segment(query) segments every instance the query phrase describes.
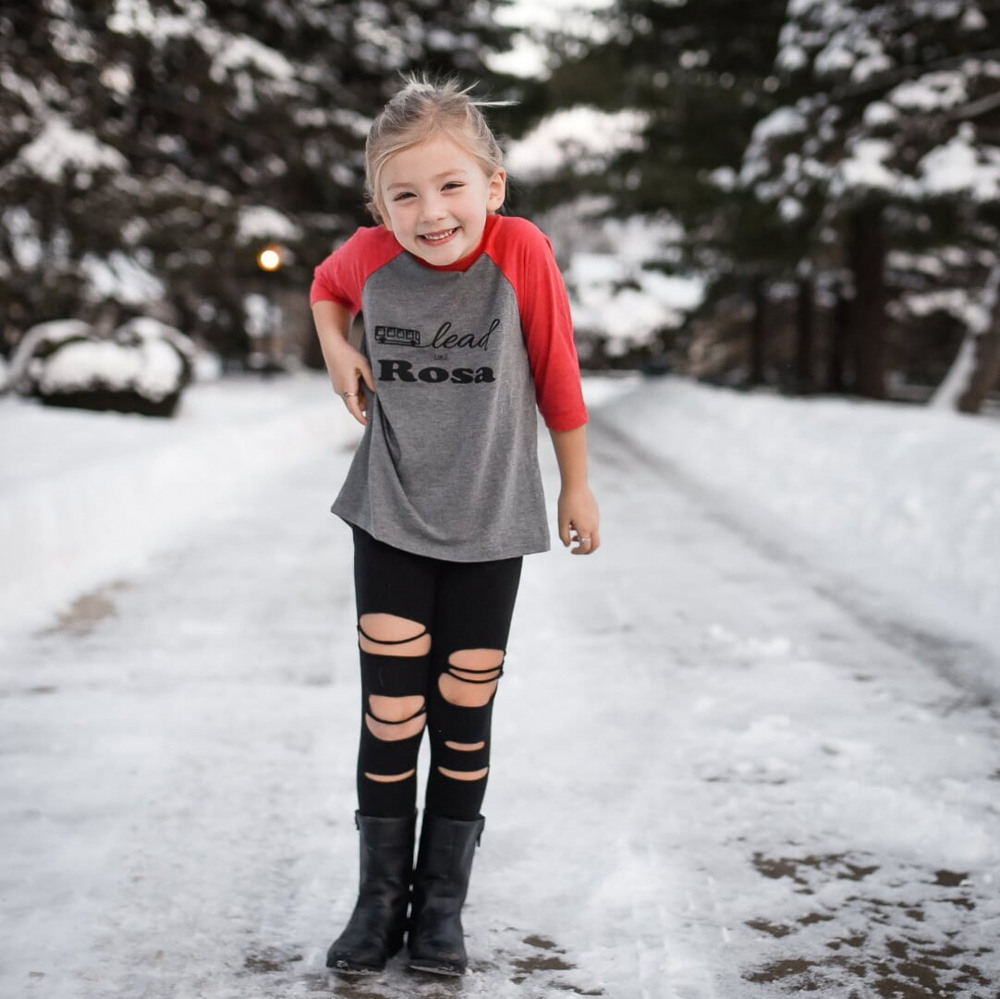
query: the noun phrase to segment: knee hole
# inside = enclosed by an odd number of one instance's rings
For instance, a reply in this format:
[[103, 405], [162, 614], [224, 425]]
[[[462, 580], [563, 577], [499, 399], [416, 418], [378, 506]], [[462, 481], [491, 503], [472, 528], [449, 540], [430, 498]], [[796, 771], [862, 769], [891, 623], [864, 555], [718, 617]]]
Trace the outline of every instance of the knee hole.
[[463, 781], [470, 781], [481, 780], [488, 774], [489, 768], [485, 767], [474, 771], [458, 771], [442, 767], [438, 767], [439, 773], [448, 778]]
[[450, 703], [462, 707], [483, 707], [489, 703], [495, 694], [499, 678], [502, 674], [505, 654], [501, 649], [478, 648], [458, 650], [448, 657], [448, 671], [439, 677], [438, 686], [443, 698]]
[[475, 752], [484, 749], [486, 744], [484, 741], [473, 743], [461, 743], [448, 740], [444, 743], [446, 747], [457, 751], [466, 752]]
[[404, 781], [415, 775], [416, 769], [411, 769], [403, 773], [394, 775], [379, 775], [366, 772], [364, 774], [365, 778], [378, 783], [391, 783]]
[[365, 723], [368, 730], [376, 739], [386, 742], [400, 741], [411, 738], [421, 733], [425, 726], [425, 716], [423, 714], [419, 716], [397, 724], [384, 723], [371, 715], [365, 715]]
[[395, 615], [382, 613], [366, 613], [359, 618], [359, 646], [363, 651], [377, 655], [413, 657], [426, 655], [430, 651], [431, 637], [424, 626], [418, 622]]
[[371, 694], [368, 699], [369, 711], [377, 720], [391, 723], [409, 720], [424, 708], [425, 701], [423, 695], [390, 696]]
[[426, 719], [424, 698], [419, 695], [392, 697], [381, 695], [369, 695], [369, 712], [365, 716], [365, 723], [368, 730], [373, 736], [381, 741], [393, 742], [411, 738], [424, 730]]
[[445, 701], [456, 706], [474, 708], [486, 706], [493, 697], [497, 689], [498, 683], [497, 679], [484, 683], [478, 682], [472, 683], [456, 678], [450, 674], [446, 673], [439, 676], [438, 685], [441, 694]]
[[476, 673], [500, 669], [503, 665], [505, 654], [503, 650], [483, 648], [459, 650], [451, 654], [448, 659], [449, 664], [462, 671]]

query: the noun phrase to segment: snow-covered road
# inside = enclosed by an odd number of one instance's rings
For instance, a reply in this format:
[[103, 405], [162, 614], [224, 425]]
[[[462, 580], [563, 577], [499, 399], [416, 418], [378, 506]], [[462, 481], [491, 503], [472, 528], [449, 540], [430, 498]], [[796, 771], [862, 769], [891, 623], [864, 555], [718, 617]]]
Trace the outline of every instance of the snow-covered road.
[[[375, 999], [597, 995], [615, 999], [756, 999], [809, 992], [827, 999], [878, 997], [996, 999], [1000, 980], [1000, 748], [991, 651], [975, 637], [943, 631], [803, 554], [809, 549], [746, 515], [738, 493], [709, 487], [629, 432], [630, 399], [595, 408], [592, 432], [594, 485], [602, 504], [604, 548], [594, 558], [571, 558], [561, 550], [527, 560], [507, 669], [498, 698], [486, 828], [467, 909], [471, 974], [457, 983], [417, 980], [396, 967], [381, 981], [358, 985], [326, 977], [324, 951], [353, 904], [356, 875], [353, 792], [357, 689], [347, 531], [326, 510], [350, 454], [343, 445], [304, 455], [214, 507], [143, 569], [92, 591], [44, 630], [7, 637], [0, 679], [0, 995], [29, 999], [276, 999], [321, 995]], [[543, 450], [551, 496], [554, 464]]]

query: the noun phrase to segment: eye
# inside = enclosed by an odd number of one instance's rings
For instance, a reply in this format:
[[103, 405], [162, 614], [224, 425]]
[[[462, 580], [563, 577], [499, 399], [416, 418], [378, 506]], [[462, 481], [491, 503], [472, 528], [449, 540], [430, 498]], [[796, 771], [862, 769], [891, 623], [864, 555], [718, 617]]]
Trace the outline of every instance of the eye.
[[398, 202], [409, 199], [414, 197], [414, 194], [411, 192], [406, 191], [396, 194], [392, 199], [394, 202]]
[[446, 183], [443, 188], [445, 190], [455, 189], [463, 187], [465, 185], [459, 181], [452, 181]]

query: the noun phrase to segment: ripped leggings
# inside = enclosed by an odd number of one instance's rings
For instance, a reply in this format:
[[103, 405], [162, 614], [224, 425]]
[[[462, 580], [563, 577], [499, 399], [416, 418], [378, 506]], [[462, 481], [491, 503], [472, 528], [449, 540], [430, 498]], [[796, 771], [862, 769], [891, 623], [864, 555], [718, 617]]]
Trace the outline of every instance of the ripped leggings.
[[359, 811], [369, 817], [402, 817], [411, 815], [416, 806], [418, 753], [425, 728], [429, 731], [430, 761], [425, 794], [426, 811], [448, 819], [473, 820], [480, 814], [489, 768], [492, 706], [499, 682], [521, 570], [521, 558], [471, 563], [451, 562], [407, 553], [378, 541], [354, 527], [355, 579], [361, 671], [362, 713], [357, 779]]

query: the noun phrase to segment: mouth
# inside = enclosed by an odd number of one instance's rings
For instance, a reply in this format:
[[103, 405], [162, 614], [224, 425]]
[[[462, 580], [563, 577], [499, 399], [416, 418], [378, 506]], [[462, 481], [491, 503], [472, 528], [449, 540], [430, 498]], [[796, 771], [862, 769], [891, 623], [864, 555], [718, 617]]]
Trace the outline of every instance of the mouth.
[[435, 245], [445, 242], [449, 239], [458, 231], [458, 227], [436, 232], [423, 234], [418, 237], [421, 241], [431, 245]]

